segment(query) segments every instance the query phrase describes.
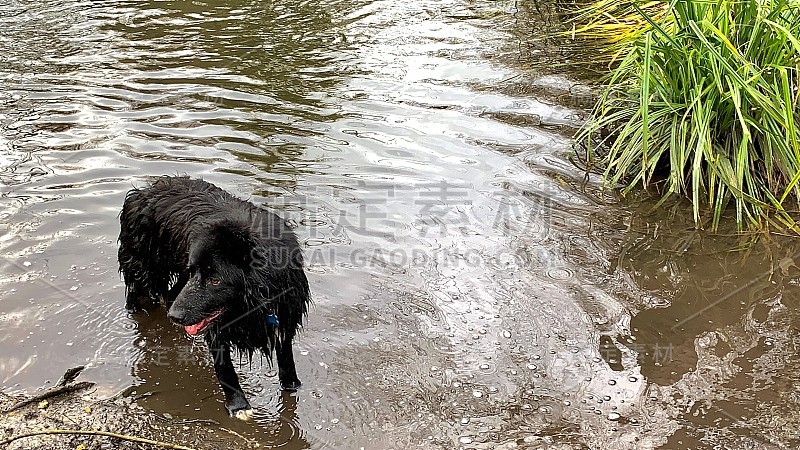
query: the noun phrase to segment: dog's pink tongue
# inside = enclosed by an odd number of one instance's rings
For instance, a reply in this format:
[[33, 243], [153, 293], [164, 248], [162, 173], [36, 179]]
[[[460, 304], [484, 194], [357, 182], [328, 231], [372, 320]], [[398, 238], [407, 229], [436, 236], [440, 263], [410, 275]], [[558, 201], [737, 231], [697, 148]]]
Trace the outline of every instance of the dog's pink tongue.
[[203, 319], [199, 322], [197, 324], [185, 326], [185, 329], [188, 334], [193, 336], [195, 335], [201, 330], [209, 323], [211, 319], [207, 318]]
[[185, 327], [186, 332], [190, 335], [196, 335], [202, 327], [202, 322], [194, 325], [186, 326]]
[[184, 327], [187, 333], [192, 336], [196, 335], [203, 330], [214, 320], [222, 314], [223, 310], [220, 309], [209, 316], [203, 319], [196, 324], [190, 325]]

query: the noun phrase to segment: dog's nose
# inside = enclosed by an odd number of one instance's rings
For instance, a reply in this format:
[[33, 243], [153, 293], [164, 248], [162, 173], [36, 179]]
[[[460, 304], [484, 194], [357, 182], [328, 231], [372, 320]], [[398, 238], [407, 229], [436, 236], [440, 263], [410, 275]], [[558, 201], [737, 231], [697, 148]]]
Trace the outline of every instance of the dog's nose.
[[167, 315], [170, 320], [175, 323], [179, 325], [185, 325], [186, 310], [182, 308], [176, 308], [174, 304], [169, 310]]

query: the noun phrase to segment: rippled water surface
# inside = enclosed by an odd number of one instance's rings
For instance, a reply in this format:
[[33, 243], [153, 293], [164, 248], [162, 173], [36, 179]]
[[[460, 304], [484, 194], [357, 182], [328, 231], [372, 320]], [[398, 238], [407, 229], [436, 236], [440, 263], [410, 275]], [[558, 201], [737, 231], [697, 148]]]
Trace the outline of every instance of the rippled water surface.
[[[696, 231], [678, 204], [653, 210], [645, 203], [617, 201], [569, 162], [570, 135], [582, 116], [581, 99], [563, 77], [531, 75], [520, 68], [541, 55], [529, 33], [541, 19], [542, 10], [517, 11], [514, 3], [454, 0], [406, 2], [374, 1], [85, 2], [14, 1], [0, 9], [0, 170], [0, 384], [4, 390], [31, 392], [53, 384], [68, 367], [88, 365], [81, 378], [97, 382], [99, 395], [126, 394], [148, 409], [190, 419], [214, 419], [264, 447], [365, 449], [658, 448], [796, 448], [800, 444], [797, 240], [779, 237], [738, 252], [742, 239]], [[303, 388], [295, 395], [281, 395], [274, 371], [260, 360], [239, 365], [245, 387], [257, 411], [252, 424], [228, 420], [204, 347], [167, 322], [162, 311], [132, 317], [126, 314], [116, 260], [117, 216], [126, 191], [154, 175], [180, 173], [201, 177], [288, 217], [302, 240], [315, 303], [295, 351]]]

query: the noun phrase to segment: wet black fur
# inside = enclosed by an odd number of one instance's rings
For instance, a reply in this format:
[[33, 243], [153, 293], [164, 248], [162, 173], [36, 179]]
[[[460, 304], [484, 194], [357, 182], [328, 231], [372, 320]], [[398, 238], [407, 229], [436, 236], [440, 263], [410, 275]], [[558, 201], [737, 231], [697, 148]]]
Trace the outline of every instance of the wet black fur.
[[[118, 257], [126, 288], [126, 307], [131, 311], [139, 310], [141, 297], [160, 299], [165, 305], [172, 320], [182, 325], [192, 325], [224, 306], [225, 312], [212, 323], [204, 336], [215, 363], [215, 371], [225, 393], [227, 410], [231, 413], [250, 408], [240, 386], [229, 355], [232, 349], [251, 358], [258, 349], [271, 360], [273, 350], [277, 355], [280, 381], [284, 389], [294, 390], [299, 386], [292, 354], [292, 340], [300, 327], [310, 301], [309, 287], [303, 268], [303, 258], [295, 235], [278, 216], [240, 199], [207, 182], [186, 177], [161, 177], [146, 188], [132, 190], [127, 194], [120, 217], [121, 224]], [[278, 317], [278, 326], [268, 325], [268, 317], [271, 313]]]

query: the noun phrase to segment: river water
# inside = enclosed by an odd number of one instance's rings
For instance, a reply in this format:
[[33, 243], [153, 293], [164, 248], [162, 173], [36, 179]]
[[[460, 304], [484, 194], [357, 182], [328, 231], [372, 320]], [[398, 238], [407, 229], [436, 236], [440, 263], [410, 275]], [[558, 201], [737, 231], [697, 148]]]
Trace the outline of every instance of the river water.
[[[522, 69], [554, 52], [536, 44], [532, 33], [553, 16], [544, 5], [458, 0], [399, 2], [376, 0], [226, 2], [7, 1], [0, 11], [0, 381], [5, 391], [30, 393], [52, 385], [68, 367], [87, 365], [80, 378], [98, 383], [98, 395], [123, 394], [154, 412], [189, 419], [212, 419], [267, 448], [305, 449], [507, 449], [796, 448], [800, 445], [797, 239], [777, 236], [748, 247], [741, 237], [695, 230], [685, 204], [654, 205], [646, 199], [620, 199], [572, 164], [570, 134], [579, 126], [586, 98], [566, 78]], [[295, 395], [281, 395], [274, 370], [262, 361], [242, 361], [238, 369], [257, 415], [249, 424], [228, 419], [204, 347], [167, 321], [162, 311], [128, 316], [116, 262], [117, 216], [127, 190], [163, 173], [200, 177], [284, 215], [303, 242], [314, 305], [294, 351], [303, 388]]]

